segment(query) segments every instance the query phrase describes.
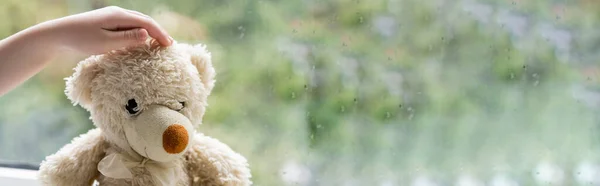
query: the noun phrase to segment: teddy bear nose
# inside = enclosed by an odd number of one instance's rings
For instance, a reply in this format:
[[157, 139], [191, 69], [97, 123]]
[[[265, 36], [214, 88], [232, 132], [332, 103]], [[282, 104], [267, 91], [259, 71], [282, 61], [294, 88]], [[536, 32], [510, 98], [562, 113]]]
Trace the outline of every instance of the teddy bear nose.
[[177, 124], [173, 124], [168, 127], [163, 133], [163, 147], [166, 152], [170, 154], [176, 154], [182, 152], [186, 147], [188, 143], [188, 139], [189, 139], [188, 133], [184, 126]]

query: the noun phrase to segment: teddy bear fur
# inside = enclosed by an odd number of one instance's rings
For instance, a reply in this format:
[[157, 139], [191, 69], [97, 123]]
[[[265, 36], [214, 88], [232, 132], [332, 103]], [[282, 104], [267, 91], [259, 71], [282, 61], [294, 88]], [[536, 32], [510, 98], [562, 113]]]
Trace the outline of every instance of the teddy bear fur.
[[[141, 46], [111, 52], [101, 55], [92, 56], [79, 63], [73, 75], [66, 79], [66, 94], [74, 105], [78, 104], [90, 112], [90, 117], [96, 128], [78, 137], [42, 162], [40, 167], [39, 178], [44, 185], [76, 186], [91, 185], [95, 180], [101, 185], [157, 185], [147, 170], [142, 167], [129, 169], [134, 177], [130, 179], [115, 179], [102, 175], [98, 170], [97, 164], [109, 153], [125, 154], [140, 160], [142, 156], [134, 151], [127, 142], [123, 126], [127, 124], [130, 117], [124, 107], [129, 99], [135, 98], [142, 110], [150, 104], [159, 104], [177, 110], [190, 120], [196, 129], [202, 122], [202, 118], [208, 105], [207, 99], [215, 83], [215, 71], [212, 65], [210, 54], [203, 45], [192, 45], [176, 43], [169, 47], [162, 47], [152, 40]], [[220, 141], [197, 132], [194, 136], [187, 151], [179, 158], [174, 160], [176, 185], [252, 185], [249, 167], [245, 158]]]

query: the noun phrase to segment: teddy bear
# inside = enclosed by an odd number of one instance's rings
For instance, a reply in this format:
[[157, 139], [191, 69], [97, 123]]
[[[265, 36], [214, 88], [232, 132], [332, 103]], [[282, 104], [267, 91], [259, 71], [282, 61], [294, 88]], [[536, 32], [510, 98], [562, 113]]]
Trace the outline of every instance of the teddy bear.
[[92, 56], [78, 63], [74, 70], [74, 74], [66, 79], [66, 88], [65, 93], [74, 105], [78, 104], [88, 111], [95, 128], [74, 139], [54, 154], [50, 155], [40, 164], [39, 177], [43, 185], [73, 186], [90, 185], [94, 183], [101, 185], [180, 185], [251, 185], [251, 175], [247, 160], [224, 143], [195, 131], [202, 122], [203, 116], [208, 105], [207, 100], [215, 84], [216, 73], [211, 61], [211, 55], [203, 44], [193, 45], [175, 42], [169, 47], [160, 46], [154, 39], [141, 45]]

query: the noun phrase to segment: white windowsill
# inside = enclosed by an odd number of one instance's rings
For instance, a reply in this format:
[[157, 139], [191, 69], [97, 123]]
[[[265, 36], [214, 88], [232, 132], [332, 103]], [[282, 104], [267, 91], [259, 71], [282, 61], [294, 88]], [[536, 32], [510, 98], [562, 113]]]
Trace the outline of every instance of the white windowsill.
[[20, 169], [10, 168], [6, 168], [0, 167], [0, 185], [4, 185], [27, 186], [39, 186], [40, 184], [37, 180], [37, 171], [32, 170]]

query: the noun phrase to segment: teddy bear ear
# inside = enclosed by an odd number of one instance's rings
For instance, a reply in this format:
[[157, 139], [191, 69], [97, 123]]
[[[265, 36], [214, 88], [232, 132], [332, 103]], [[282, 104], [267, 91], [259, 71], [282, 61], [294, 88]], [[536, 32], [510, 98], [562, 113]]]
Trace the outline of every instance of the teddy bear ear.
[[91, 97], [92, 81], [96, 76], [99, 73], [98, 62], [100, 60], [100, 56], [92, 56], [78, 63], [78, 64], [74, 69], [75, 72], [71, 77], [65, 78], [66, 82], [66, 86], [65, 93], [72, 102], [74, 106], [78, 104], [84, 108], [89, 110], [91, 102]]
[[201, 44], [196, 44], [198, 45], [191, 46], [189, 52], [190, 52], [191, 60], [192, 64], [196, 67], [203, 85], [209, 95], [212, 90], [215, 83], [215, 77], [216, 73], [211, 60], [211, 53], [207, 51], [206, 46]]

